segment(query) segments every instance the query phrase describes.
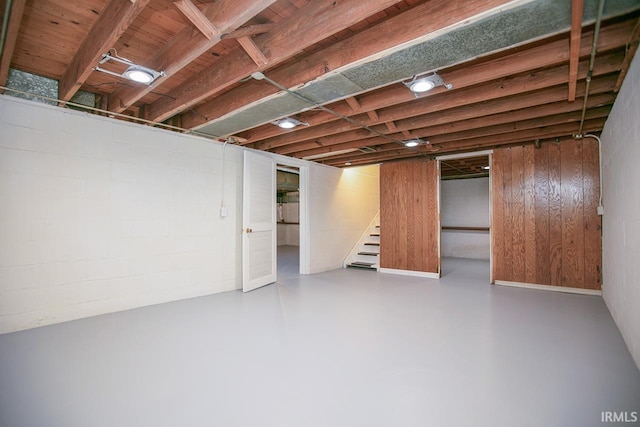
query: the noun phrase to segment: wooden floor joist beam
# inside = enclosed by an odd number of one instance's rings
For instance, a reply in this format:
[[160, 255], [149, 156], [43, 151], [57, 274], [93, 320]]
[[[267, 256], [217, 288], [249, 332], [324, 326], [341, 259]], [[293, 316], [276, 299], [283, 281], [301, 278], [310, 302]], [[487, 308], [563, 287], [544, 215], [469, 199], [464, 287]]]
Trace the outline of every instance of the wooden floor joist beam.
[[[270, 77], [286, 87], [292, 88], [317, 78], [326, 73], [366, 59], [386, 50], [411, 42], [415, 39], [442, 29], [506, 3], [504, 0], [468, 0], [464, 2], [452, 2], [448, 0], [431, 0], [387, 20], [378, 25], [358, 33], [346, 40], [337, 43], [328, 48], [315, 53], [302, 61], [274, 70]], [[228, 105], [247, 105], [277, 93], [278, 89], [263, 83], [249, 81], [210, 102], [197, 107], [199, 114], [185, 112], [184, 124], [192, 129], [206, 123], [205, 117], [220, 117], [233, 111]], [[358, 0], [348, 7], [348, 2], [344, 2], [349, 14], [356, 14], [355, 4], [374, 7], [378, 1], [369, 0], [365, 2]], [[291, 44], [299, 49], [306, 44], [292, 39]], [[322, 20], [329, 23], [331, 19], [346, 19], [347, 15]], [[244, 70], [245, 76], [252, 73], [248, 70]], [[263, 47], [256, 38], [259, 47], [264, 51]], [[265, 44], [273, 45], [272, 41]]]
[[[469, 68], [443, 74], [447, 81], [451, 81], [454, 85], [453, 93], [465, 88], [483, 83], [516, 73], [523, 72], [565, 63], [569, 60], [569, 41], [565, 39], [555, 41], [494, 60], [480, 63]], [[401, 103], [415, 101], [415, 96], [403, 85], [393, 85], [374, 92], [359, 96], [360, 109], [355, 110], [341, 102], [329, 105], [332, 109], [341, 114], [352, 117], [370, 110], [378, 110]], [[636, 21], [630, 21], [602, 28], [598, 41], [598, 50], [604, 53], [613, 49], [623, 46], [628, 42], [629, 33]], [[294, 133], [309, 130], [306, 128], [287, 133], [274, 126], [263, 126], [238, 134], [247, 140], [246, 145], [281, 135]], [[311, 111], [300, 114], [300, 120], [309, 123], [311, 127], [338, 120], [336, 116], [325, 112]], [[592, 32], [583, 34], [580, 54], [584, 56], [589, 54], [590, 48], [589, 42]], [[419, 98], [422, 99], [437, 96], [447, 91], [442, 88], [438, 88]], [[367, 116], [358, 116], [363, 120], [368, 122]], [[568, 67], [564, 81], [568, 79]], [[229, 95], [225, 93], [221, 98]]]
[[[162, 84], [165, 80], [177, 73], [210, 49], [220, 41], [221, 33], [232, 31], [239, 27], [277, 0], [220, 0], [209, 5], [201, 12], [219, 32], [211, 40], [199, 32], [188, 26], [181, 31], [160, 51], [146, 62], [145, 66], [158, 70], [163, 70], [167, 74], [167, 78], [156, 79], [151, 85], [137, 85], [133, 87], [123, 87], [111, 94], [109, 102], [109, 110], [117, 112], [123, 111]], [[184, 48], [189, 45], [189, 49]]]
[[[364, 2], [357, 0], [349, 0], [338, 2], [331, 0], [316, 0], [299, 9], [297, 13], [281, 21], [278, 26], [266, 33], [259, 35], [253, 40], [260, 51], [265, 53], [269, 63], [259, 66], [245, 54], [244, 50], [239, 48], [227, 55], [225, 67], [213, 66], [201, 72], [200, 77], [192, 81], [188, 81], [172, 90], [167, 97], [158, 100], [150, 105], [148, 120], [161, 121], [205, 100], [209, 97], [257, 71], [263, 70], [268, 64], [276, 64], [289, 58], [303, 49], [359, 21], [384, 10], [394, 4], [397, 0], [371, 0]], [[323, 16], [322, 21], [314, 18], [318, 16]], [[209, 113], [201, 111], [206, 117]], [[189, 121], [185, 117], [185, 125]]]
[[59, 82], [59, 99], [66, 101], [70, 100], [94, 70], [103, 55], [108, 52], [146, 6], [150, 0], [110, 0], [101, 12], [96, 22], [71, 61]]
[[[568, 76], [568, 66], [565, 65], [533, 74], [520, 75], [461, 90], [447, 92], [438, 96], [429, 97], [418, 100], [406, 105], [397, 105], [378, 111], [380, 124], [393, 120], [397, 120], [461, 106], [547, 88], [561, 84], [566, 84]], [[340, 133], [358, 129], [358, 126], [347, 122], [331, 122], [290, 133], [270, 138], [253, 145], [254, 148], [268, 150], [312, 139], [316, 139]], [[618, 70], [623, 58], [621, 53], [614, 53], [597, 59], [594, 71], [594, 76], [606, 74]], [[585, 78], [588, 70], [588, 61], [583, 61], [580, 65], [579, 78]], [[365, 114], [354, 117], [370, 125], [378, 123], [365, 122], [368, 118]]]

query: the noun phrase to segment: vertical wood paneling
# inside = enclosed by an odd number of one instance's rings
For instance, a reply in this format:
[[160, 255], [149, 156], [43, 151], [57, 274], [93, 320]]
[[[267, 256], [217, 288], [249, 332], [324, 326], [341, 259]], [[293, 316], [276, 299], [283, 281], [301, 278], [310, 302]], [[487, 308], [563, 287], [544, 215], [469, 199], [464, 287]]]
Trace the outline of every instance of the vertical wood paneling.
[[[513, 230], [512, 197], [512, 162], [511, 149], [507, 148], [503, 154], [503, 201], [504, 225], [503, 229], [504, 263], [503, 261], [505, 277], [513, 278]], [[507, 280], [514, 280], [512, 279], [504, 279]]]
[[492, 252], [494, 279], [499, 280], [581, 288], [601, 289], [601, 219], [597, 214], [599, 176], [597, 143], [587, 140], [565, 141], [561, 144], [545, 144], [539, 148], [532, 146], [499, 149], [494, 151], [492, 170]]
[[523, 174], [524, 178], [524, 247], [525, 251], [524, 282], [531, 283], [536, 283], [536, 241], [535, 194], [535, 146], [529, 145], [524, 148], [524, 170]]
[[385, 247], [386, 250], [380, 252], [380, 265], [388, 265], [392, 263], [392, 255], [397, 253], [398, 239], [393, 237], [393, 233], [399, 228], [398, 217], [390, 207], [394, 204], [397, 197], [397, 173], [392, 163], [384, 167], [385, 177], [382, 177], [382, 167], [380, 173], [380, 198], [381, 202], [380, 217], [380, 248]]
[[492, 258], [493, 280], [507, 280], [504, 270], [504, 261], [505, 257], [504, 248], [504, 216], [503, 193], [503, 180], [504, 150], [495, 150], [491, 157], [491, 197], [493, 201], [492, 206], [491, 234], [492, 240]]
[[583, 140], [583, 183], [584, 213], [585, 277], [585, 287], [591, 289], [601, 289], [602, 244], [601, 233], [601, 218], [597, 213], [597, 209], [599, 194], [599, 163], [598, 144], [596, 140], [589, 138]]
[[561, 184], [560, 169], [561, 165], [560, 150], [560, 146], [553, 144], [549, 145], [549, 221], [550, 233], [549, 244], [550, 256], [549, 260], [550, 272], [550, 285], [557, 286], [561, 286], [562, 281], [561, 277], [562, 235], [562, 207]]
[[539, 149], [534, 150], [534, 157], [535, 159], [534, 172], [535, 206], [534, 210], [535, 223], [536, 279], [530, 283], [545, 284], [550, 284], [550, 253], [549, 224], [550, 220], [549, 201], [549, 145], [545, 144]]
[[381, 228], [380, 267], [386, 268], [438, 273], [437, 235], [439, 228], [437, 220], [438, 208], [436, 197], [437, 185], [437, 170], [435, 161], [419, 160], [408, 161], [383, 164], [380, 169], [380, 214]]
[[413, 219], [408, 225], [407, 244], [407, 250], [408, 262], [407, 269], [414, 271], [421, 271], [424, 245], [421, 244], [423, 236], [422, 232], [423, 226], [423, 217], [422, 198], [424, 190], [424, 184], [421, 178], [421, 168], [413, 168], [407, 172], [412, 183], [407, 190], [410, 195], [410, 203], [408, 203], [408, 217]]
[[560, 145], [561, 159], [561, 186], [562, 208], [562, 286], [574, 287], [584, 282], [584, 219], [583, 194], [581, 141], [568, 141]]
[[511, 214], [513, 219], [512, 224], [512, 257], [513, 281], [521, 282], [525, 282], [525, 253], [524, 234], [525, 228], [524, 213], [524, 154], [523, 147], [511, 147], [511, 162], [512, 166], [511, 171], [511, 190], [512, 205]]
[[424, 170], [425, 176], [422, 181], [426, 186], [427, 204], [427, 208], [425, 212], [425, 231], [427, 235], [427, 252], [428, 256], [423, 257], [424, 263], [423, 271], [440, 273], [440, 258], [438, 250], [438, 246], [441, 232], [440, 225], [440, 213], [438, 197], [439, 191], [439, 177], [440, 173], [437, 161], [428, 161]]

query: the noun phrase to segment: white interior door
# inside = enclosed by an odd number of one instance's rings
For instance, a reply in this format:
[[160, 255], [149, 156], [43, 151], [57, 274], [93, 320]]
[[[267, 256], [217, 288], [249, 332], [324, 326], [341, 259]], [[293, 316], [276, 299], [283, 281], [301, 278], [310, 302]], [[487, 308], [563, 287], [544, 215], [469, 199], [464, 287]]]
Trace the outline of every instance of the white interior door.
[[243, 204], [243, 292], [247, 292], [276, 281], [277, 266], [276, 259], [276, 176], [275, 161], [270, 157], [245, 150], [244, 155]]

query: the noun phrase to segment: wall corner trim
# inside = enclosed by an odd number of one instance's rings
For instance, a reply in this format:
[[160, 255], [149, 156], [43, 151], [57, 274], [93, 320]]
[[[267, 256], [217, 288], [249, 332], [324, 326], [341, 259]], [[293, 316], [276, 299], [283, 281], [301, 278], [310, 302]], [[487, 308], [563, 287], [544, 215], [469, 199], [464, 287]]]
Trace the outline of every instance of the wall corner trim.
[[440, 275], [438, 273], [407, 270], [394, 269], [386, 268], [380, 268], [379, 271], [380, 273], [393, 274], [420, 277], [436, 279], [440, 279]]
[[580, 288], [566, 287], [554, 286], [538, 284], [534, 284], [518, 282], [495, 280], [496, 285], [531, 289], [538, 290], [543, 290], [576, 294], [595, 296], [602, 296], [602, 291], [600, 290], [584, 289]]

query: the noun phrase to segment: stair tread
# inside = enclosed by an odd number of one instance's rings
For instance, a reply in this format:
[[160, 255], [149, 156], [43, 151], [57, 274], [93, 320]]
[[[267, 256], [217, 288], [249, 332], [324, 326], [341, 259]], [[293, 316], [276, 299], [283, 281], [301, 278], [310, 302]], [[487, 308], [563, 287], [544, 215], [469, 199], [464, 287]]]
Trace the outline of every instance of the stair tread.
[[380, 246], [380, 243], [374, 242], [365, 242], [364, 245], [369, 246]]
[[375, 236], [379, 237], [380, 235], [380, 233], [370, 233], [370, 236], [377, 237]]
[[364, 251], [360, 251], [362, 252], [358, 252], [358, 256], [359, 255], [376, 256], [380, 254], [378, 252]]
[[363, 266], [371, 267], [376, 264], [375, 263], [371, 263], [358, 261], [353, 261], [355, 262], [350, 263], [350, 265]]

